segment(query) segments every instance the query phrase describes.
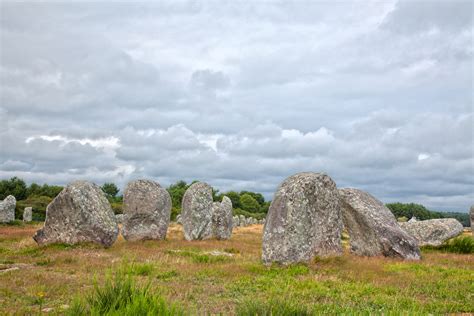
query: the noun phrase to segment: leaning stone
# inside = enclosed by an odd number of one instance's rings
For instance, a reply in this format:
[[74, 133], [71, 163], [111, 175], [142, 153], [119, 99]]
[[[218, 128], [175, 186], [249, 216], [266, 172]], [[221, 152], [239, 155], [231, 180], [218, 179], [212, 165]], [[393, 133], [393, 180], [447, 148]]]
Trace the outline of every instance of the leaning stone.
[[316, 256], [323, 256], [338, 255], [342, 253], [341, 239], [342, 221], [340, 207], [340, 200], [336, 185], [332, 179], [324, 174], [307, 172], [294, 175], [286, 179], [279, 187], [275, 195], [268, 212], [263, 235], [263, 245], [262, 258], [265, 265], [274, 262], [285, 264], [310, 261]]
[[0, 223], [7, 223], [15, 220], [15, 215], [16, 199], [13, 195], [9, 195], [2, 201], [0, 201]]
[[420, 246], [439, 246], [449, 239], [460, 235], [463, 231], [463, 226], [459, 221], [453, 218], [444, 218], [442, 219], [436, 219], [426, 220], [409, 223], [398, 223], [402, 229], [417, 240]]
[[23, 217], [23, 221], [26, 222], [31, 222], [32, 220], [32, 207], [26, 207], [24, 208]]
[[130, 241], [147, 240], [160, 240], [165, 239], [170, 221], [171, 209], [171, 198], [167, 190], [161, 187], [157, 182], [149, 180], [136, 180], [128, 183], [124, 193], [124, 206], [123, 210], [124, 214], [122, 234], [125, 239]]
[[217, 202], [213, 203], [213, 234], [215, 238], [219, 240], [223, 240], [230, 239], [232, 234], [233, 224], [233, 218], [232, 213], [233, 209], [231, 200], [226, 196], [224, 196], [221, 203]]
[[350, 237], [351, 252], [363, 256], [376, 256], [381, 255], [389, 257], [418, 260], [420, 259], [420, 251], [416, 240], [402, 230], [399, 226], [395, 217], [387, 207], [383, 203], [364, 191], [349, 188], [339, 190], [342, 203], [342, 210], [344, 225], [347, 230]]
[[212, 237], [212, 205], [213, 201], [212, 194], [212, 189], [208, 184], [201, 182], [196, 182], [187, 189], [183, 197], [182, 204], [182, 213], [181, 211], [183, 226], [185, 240], [198, 240], [207, 239]]
[[43, 228], [37, 231], [33, 238], [38, 244], [42, 245], [54, 243], [59, 243], [74, 244], [84, 242], [93, 242], [107, 247], [112, 245], [118, 236], [118, 228], [114, 213], [104, 193], [100, 187], [95, 184], [84, 181], [75, 181], [66, 186], [52, 202], [47, 206], [45, 223]]

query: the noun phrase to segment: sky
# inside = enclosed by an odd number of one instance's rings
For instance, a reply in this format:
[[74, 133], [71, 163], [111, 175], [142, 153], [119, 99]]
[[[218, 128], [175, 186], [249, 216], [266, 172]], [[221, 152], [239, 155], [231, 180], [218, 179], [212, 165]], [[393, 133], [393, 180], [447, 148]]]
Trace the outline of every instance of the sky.
[[0, 1], [0, 178], [20, 177], [27, 181], [63, 185], [79, 178], [99, 183], [114, 182], [122, 189], [131, 179], [151, 178], [166, 186], [182, 179], [205, 181], [221, 191], [246, 190], [261, 192], [270, 200], [278, 185], [287, 177], [301, 171], [325, 172], [341, 187], [355, 187], [366, 191], [385, 202], [415, 202], [434, 210], [465, 211], [474, 203], [473, 38], [473, 1], [467, 1], [212, 1], [106, 2], [76, 1]]

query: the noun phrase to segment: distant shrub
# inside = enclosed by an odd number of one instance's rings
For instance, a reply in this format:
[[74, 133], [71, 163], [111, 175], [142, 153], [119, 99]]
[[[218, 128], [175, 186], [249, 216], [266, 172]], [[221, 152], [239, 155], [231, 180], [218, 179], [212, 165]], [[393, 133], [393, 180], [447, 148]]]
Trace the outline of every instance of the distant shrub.
[[111, 207], [115, 214], [123, 214], [123, 203], [121, 202], [111, 202]]
[[23, 216], [23, 212], [25, 207], [33, 207], [33, 213], [32, 213], [34, 221], [45, 221], [46, 207], [54, 199], [48, 196], [43, 196], [33, 195], [26, 198], [28, 199], [17, 201], [15, 212], [15, 218], [21, 219]]
[[250, 300], [238, 305], [236, 311], [236, 315], [241, 316], [256, 316], [254, 315], [263, 316], [301, 316], [312, 315], [312, 312], [307, 308], [299, 304], [288, 302], [289, 301], [272, 300], [268, 302], [264, 302], [258, 301]]
[[183, 311], [175, 305], [169, 304], [162, 298], [151, 294], [149, 286], [141, 287], [137, 286], [131, 277], [127, 276], [122, 273], [116, 273], [113, 278], [109, 277], [106, 279], [104, 285], [100, 287], [96, 284], [93, 292], [85, 298], [76, 298], [68, 310], [68, 315], [162, 315], [184, 315]]

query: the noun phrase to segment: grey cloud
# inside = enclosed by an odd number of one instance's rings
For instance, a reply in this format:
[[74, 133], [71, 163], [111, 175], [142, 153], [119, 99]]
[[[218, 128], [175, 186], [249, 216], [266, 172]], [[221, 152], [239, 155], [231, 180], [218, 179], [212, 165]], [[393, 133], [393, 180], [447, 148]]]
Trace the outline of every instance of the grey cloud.
[[[98, 182], [113, 181], [122, 186], [130, 179], [141, 177], [154, 178], [166, 185], [178, 180], [205, 180], [222, 190], [255, 190], [270, 199], [279, 182], [292, 173], [308, 170], [326, 172], [334, 178], [339, 186], [355, 186], [369, 191], [385, 201], [402, 201], [423, 203], [435, 209], [466, 210], [474, 199], [473, 123], [472, 66], [472, 4], [466, 1], [440, 2], [387, 1], [370, 3], [272, 2], [252, 3], [187, 1], [134, 4], [116, 3], [2, 3], [0, 26], [0, 178], [19, 176], [31, 181], [63, 184], [78, 177]], [[116, 138], [116, 145], [103, 148], [96, 143]]]

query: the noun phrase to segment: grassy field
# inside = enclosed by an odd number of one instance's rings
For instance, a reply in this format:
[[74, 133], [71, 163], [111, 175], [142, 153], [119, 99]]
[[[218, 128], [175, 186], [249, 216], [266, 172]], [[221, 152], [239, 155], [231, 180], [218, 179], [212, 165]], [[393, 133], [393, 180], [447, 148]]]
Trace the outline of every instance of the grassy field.
[[279, 306], [273, 314], [366, 313], [397, 314], [407, 312], [418, 314], [474, 313], [474, 254], [450, 254], [434, 250], [423, 251], [423, 259], [417, 263], [384, 258], [366, 258], [353, 256], [347, 253], [341, 257], [314, 260], [311, 264], [285, 267], [265, 267], [260, 263], [262, 226], [258, 225], [235, 229], [232, 239], [228, 241], [213, 240], [189, 242], [184, 240], [180, 226], [170, 225], [167, 241], [126, 242], [120, 237], [111, 248], [105, 249], [91, 245], [70, 246], [62, 245], [38, 247], [31, 238], [40, 225], [31, 224], [16, 226], [0, 226], [0, 314], [64, 314], [70, 312], [76, 301], [98, 291], [118, 271], [133, 281], [136, 286], [146, 288], [148, 294], [159, 297], [185, 314], [234, 314], [247, 315], [268, 313], [270, 306]]

